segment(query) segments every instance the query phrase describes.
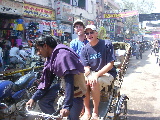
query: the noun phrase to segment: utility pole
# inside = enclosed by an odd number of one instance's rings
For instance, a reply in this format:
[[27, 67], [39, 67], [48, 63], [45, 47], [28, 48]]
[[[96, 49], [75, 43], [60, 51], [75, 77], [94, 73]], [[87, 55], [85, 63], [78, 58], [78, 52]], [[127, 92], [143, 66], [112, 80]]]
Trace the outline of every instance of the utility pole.
[[82, 13], [80, 13], [80, 21], [82, 18]]

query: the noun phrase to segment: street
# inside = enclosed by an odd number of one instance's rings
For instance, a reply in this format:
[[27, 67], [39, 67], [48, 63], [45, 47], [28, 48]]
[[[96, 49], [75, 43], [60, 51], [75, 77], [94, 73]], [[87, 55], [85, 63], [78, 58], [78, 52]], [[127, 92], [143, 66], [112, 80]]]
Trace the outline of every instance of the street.
[[123, 84], [122, 85], [121, 94], [125, 94], [129, 97], [128, 106], [128, 119], [131, 120], [160, 120], [160, 103], [159, 105], [160, 99], [160, 86], [159, 88], [160, 82], [160, 68], [156, 62], [156, 58], [155, 56], [150, 54], [150, 50], [143, 52], [143, 58], [137, 60], [135, 56], [134, 56], [131, 58], [130, 59], [127, 71], [125, 75]]

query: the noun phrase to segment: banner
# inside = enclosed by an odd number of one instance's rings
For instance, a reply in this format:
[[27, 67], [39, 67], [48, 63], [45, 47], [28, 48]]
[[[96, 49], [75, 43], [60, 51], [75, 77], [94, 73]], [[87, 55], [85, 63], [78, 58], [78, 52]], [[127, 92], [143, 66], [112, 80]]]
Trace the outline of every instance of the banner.
[[121, 18], [128, 17], [136, 15], [138, 15], [138, 11], [128, 11], [128, 12], [114, 13], [107, 13], [102, 15], [102, 19], [110, 19]]
[[16, 2], [7, 0], [0, 0], [0, 13], [14, 14], [18, 15], [22, 15], [23, 3]]
[[67, 24], [62, 24], [62, 22], [59, 26], [60, 30], [63, 30], [61, 31], [71, 33], [72, 30], [71, 27], [72, 29], [71, 25]]
[[56, 18], [58, 19], [62, 19], [62, 21], [69, 22], [69, 23], [73, 23], [74, 14], [73, 16], [72, 11], [72, 6], [68, 4], [61, 1], [57, 1], [55, 6], [56, 6], [55, 10], [56, 8]]
[[36, 6], [28, 4], [24, 4], [24, 8], [23, 15], [29, 17], [35, 17], [43, 19], [55, 20], [55, 11], [45, 8], [43, 8]]

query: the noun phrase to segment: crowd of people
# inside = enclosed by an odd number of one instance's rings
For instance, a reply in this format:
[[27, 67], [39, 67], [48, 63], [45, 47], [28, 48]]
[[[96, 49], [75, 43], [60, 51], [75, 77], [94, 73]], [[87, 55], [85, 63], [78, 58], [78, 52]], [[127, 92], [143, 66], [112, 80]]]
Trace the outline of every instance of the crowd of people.
[[154, 39], [156, 40], [150, 41], [140, 41], [142, 42], [138, 41], [130, 41], [129, 44], [131, 45], [132, 51], [132, 56], [136, 56], [136, 59], [142, 59], [142, 54], [147, 50], [151, 50], [151, 55], [153, 53], [157, 54], [155, 53], [159, 53], [160, 44], [160, 40]]
[[10, 65], [11, 64], [15, 64], [13, 65], [19, 64], [20, 66], [18, 67], [25, 68], [26, 64], [26, 60], [29, 55], [25, 50], [24, 51], [23, 45], [21, 45], [17, 46], [19, 45], [15, 42], [11, 48], [11, 45], [4, 45], [6, 44], [2, 45], [1, 43], [0, 50], [0, 72], [5, 70], [5, 67]]

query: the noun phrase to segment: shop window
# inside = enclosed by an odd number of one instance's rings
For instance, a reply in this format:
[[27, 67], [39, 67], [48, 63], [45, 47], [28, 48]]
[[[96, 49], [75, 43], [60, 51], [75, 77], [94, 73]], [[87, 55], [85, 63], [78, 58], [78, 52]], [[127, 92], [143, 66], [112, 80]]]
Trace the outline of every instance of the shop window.
[[86, 6], [85, 1], [86, 0], [79, 0], [78, 3], [78, 7], [84, 9], [85, 9], [85, 4]]
[[64, 2], [70, 4], [70, 0], [61, 0]]

